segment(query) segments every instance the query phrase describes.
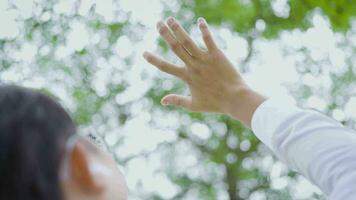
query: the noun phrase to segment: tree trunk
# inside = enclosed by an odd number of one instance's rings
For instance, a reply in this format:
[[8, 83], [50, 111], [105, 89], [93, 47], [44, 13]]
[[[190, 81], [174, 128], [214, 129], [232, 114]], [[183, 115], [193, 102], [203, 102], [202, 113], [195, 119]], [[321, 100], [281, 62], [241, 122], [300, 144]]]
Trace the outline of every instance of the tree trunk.
[[228, 191], [229, 199], [232, 200], [243, 200], [238, 196], [239, 191], [237, 187], [238, 181], [236, 176], [237, 172], [234, 172], [234, 167], [233, 167], [227, 163], [225, 164], [226, 174], [226, 181], [228, 185]]

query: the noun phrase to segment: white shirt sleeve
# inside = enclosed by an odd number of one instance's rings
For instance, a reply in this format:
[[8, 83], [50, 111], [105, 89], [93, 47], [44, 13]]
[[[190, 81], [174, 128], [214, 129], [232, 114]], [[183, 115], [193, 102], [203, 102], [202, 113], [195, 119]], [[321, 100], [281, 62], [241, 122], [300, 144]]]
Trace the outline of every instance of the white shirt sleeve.
[[252, 119], [252, 129], [258, 138], [264, 143], [283, 161], [290, 167], [299, 172], [320, 188], [326, 194], [330, 200], [356, 200], [356, 133], [352, 130], [346, 128], [336, 121], [321, 114], [315, 111], [305, 110], [296, 107], [292, 101], [286, 100], [269, 99], [260, 105], [254, 113]]

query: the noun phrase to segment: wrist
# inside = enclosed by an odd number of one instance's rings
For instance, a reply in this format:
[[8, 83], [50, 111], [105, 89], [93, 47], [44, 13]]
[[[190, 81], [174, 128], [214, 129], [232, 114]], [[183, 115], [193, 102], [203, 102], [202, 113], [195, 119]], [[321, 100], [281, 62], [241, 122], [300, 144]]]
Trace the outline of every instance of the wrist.
[[239, 86], [234, 89], [231, 96], [228, 100], [228, 105], [226, 114], [227, 114], [243, 123], [248, 127], [251, 127], [251, 123], [252, 117], [254, 113], [260, 104], [261, 105], [266, 99], [266, 98], [260, 94], [252, 90], [252, 89], [245, 85], [241, 86]]

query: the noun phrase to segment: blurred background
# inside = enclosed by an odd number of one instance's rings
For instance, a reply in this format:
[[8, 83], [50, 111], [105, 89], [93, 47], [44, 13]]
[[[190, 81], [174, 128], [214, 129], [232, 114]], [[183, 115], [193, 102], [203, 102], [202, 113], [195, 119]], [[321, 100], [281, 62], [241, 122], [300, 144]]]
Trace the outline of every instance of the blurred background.
[[159, 104], [161, 98], [168, 93], [188, 94], [187, 89], [182, 81], [160, 72], [145, 62], [141, 55], [145, 49], [154, 52], [174, 62], [181, 63], [159, 37], [155, 27], [157, 21], [172, 15], [181, 21], [197, 43], [203, 45], [196, 23], [197, 17], [205, 17], [210, 24], [218, 44], [253, 88], [268, 97], [286, 94], [293, 95], [300, 106], [318, 110], [340, 121], [350, 128], [356, 128], [356, 19], [356, 0], [150, 0], [0, 0], [0, 79], [2, 83], [12, 83], [39, 89], [57, 99], [69, 111], [83, 133], [94, 130], [110, 148], [112, 154], [127, 178], [131, 200], [189, 199], [220, 200], [258, 200], [277, 199], [289, 200], [324, 199], [320, 191], [306, 180], [288, 168], [274, 157], [269, 149], [260, 143], [252, 133], [236, 121], [224, 115], [192, 113], [182, 109], [163, 107]]

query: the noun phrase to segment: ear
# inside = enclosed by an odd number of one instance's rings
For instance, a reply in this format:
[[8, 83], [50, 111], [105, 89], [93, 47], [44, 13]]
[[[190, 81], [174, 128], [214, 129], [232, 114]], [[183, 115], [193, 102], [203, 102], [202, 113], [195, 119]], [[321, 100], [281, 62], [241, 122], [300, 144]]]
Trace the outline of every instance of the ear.
[[94, 171], [90, 170], [91, 161], [89, 153], [86, 151], [84, 145], [77, 143], [73, 149], [70, 162], [71, 174], [73, 182], [77, 185], [84, 191], [82, 192], [93, 194], [100, 194], [103, 190], [104, 189], [103, 185], [99, 183], [99, 179], [98, 181], [95, 177]]

